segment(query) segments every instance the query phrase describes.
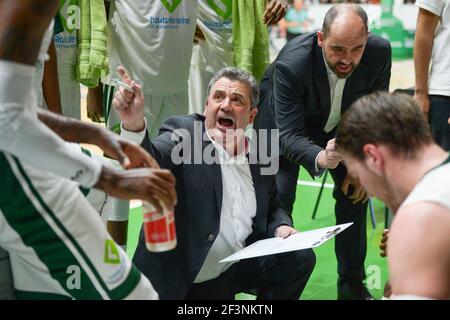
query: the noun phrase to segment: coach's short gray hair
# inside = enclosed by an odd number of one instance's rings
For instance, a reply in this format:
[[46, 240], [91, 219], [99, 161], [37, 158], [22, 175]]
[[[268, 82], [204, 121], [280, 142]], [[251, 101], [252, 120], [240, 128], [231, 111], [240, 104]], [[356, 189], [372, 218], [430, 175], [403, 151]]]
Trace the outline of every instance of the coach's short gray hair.
[[259, 95], [259, 87], [256, 80], [250, 73], [238, 68], [232, 67], [225, 67], [214, 74], [213, 78], [211, 79], [209, 83], [207, 92], [207, 96], [209, 96], [211, 91], [212, 86], [221, 78], [226, 78], [232, 81], [237, 81], [245, 83], [249, 87], [251, 94], [251, 106], [252, 108], [257, 106]]

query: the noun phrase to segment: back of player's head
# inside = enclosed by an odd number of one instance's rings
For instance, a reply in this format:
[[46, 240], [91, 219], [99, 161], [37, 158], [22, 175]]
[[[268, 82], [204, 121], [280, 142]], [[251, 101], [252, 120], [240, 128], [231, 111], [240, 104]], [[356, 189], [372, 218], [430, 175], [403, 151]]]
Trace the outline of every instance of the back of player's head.
[[361, 160], [365, 158], [363, 150], [364, 145], [369, 144], [383, 144], [388, 146], [394, 154], [410, 159], [414, 159], [419, 151], [426, 145], [433, 143], [430, 127], [423, 115], [419, 106], [412, 97], [402, 94], [392, 94], [384, 92], [376, 92], [359, 99], [346, 111], [341, 120], [337, 130], [336, 141], [337, 147], [339, 151], [350, 155]]

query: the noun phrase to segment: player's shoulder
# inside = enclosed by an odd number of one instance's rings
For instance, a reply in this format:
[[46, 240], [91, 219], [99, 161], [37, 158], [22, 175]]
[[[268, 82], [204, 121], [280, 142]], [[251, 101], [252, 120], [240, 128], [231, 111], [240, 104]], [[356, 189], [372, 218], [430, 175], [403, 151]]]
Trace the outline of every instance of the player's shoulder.
[[439, 203], [433, 201], [429, 201], [425, 200], [416, 201], [400, 207], [397, 212], [395, 216], [396, 220], [401, 220], [405, 222], [414, 221], [419, 221], [425, 223], [431, 220], [432, 221], [435, 219], [450, 219], [450, 208], [447, 207]]
[[450, 234], [448, 231], [450, 227], [450, 208], [444, 206], [438, 203], [431, 201], [417, 201], [401, 207], [397, 212], [391, 228], [391, 234], [393, 238], [407, 239], [408, 243], [413, 246], [415, 245], [419, 246], [423, 242], [431, 243], [432, 239], [438, 237], [437, 242], [441, 241], [446, 241], [450, 244]]

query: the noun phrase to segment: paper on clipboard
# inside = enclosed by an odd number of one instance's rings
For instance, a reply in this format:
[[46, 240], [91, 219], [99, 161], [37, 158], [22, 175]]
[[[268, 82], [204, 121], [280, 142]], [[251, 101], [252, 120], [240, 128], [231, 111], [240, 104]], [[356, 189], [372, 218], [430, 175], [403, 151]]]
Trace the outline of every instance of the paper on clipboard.
[[346, 229], [354, 223], [350, 223], [344, 224], [297, 233], [290, 236], [284, 239], [279, 237], [270, 238], [258, 241], [244, 248], [224, 259], [219, 262], [222, 263], [240, 260], [262, 256], [299, 250], [317, 247]]

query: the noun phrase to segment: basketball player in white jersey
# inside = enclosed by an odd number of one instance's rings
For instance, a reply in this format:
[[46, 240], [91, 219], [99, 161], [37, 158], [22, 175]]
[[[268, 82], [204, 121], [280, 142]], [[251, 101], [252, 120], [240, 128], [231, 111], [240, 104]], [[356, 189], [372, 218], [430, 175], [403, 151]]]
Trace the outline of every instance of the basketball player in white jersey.
[[[107, 233], [100, 218], [78, 189], [78, 183], [85, 187], [95, 186], [117, 197], [130, 198], [146, 198], [156, 204], [155, 195], [169, 204], [176, 202], [171, 174], [153, 169], [136, 169], [123, 172], [117, 172], [70, 148], [58, 137], [38, 120], [34, 85], [35, 63], [44, 32], [56, 12], [57, 1], [45, 0], [10, 1], [0, 0], [0, 170], [2, 177], [0, 184], [0, 246], [9, 252], [11, 263], [16, 268], [12, 270], [16, 298], [115, 299], [154, 299], [158, 297], [149, 281], [131, 264], [123, 250], [118, 248]], [[39, 112], [40, 119], [67, 141], [75, 142], [96, 143], [108, 154], [117, 159], [125, 166], [158, 166], [139, 147], [118, 139], [105, 130], [49, 113]]]
[[419, 105], [410, 97], [403, 95], [378, 92], [361, 98], [348, 109], [343, 117], [337, 130], [336, 143], [338, 150], [343, 156], [349, 173], [359, 180], [370, 195], [376, 196], [385, 202], [395, 214], [388, 241], [387, 250], [392, 298], [401, 299], [449, 299], [450, 293], [450, 155], [434, 142], [428, 125], [421, 112]]

